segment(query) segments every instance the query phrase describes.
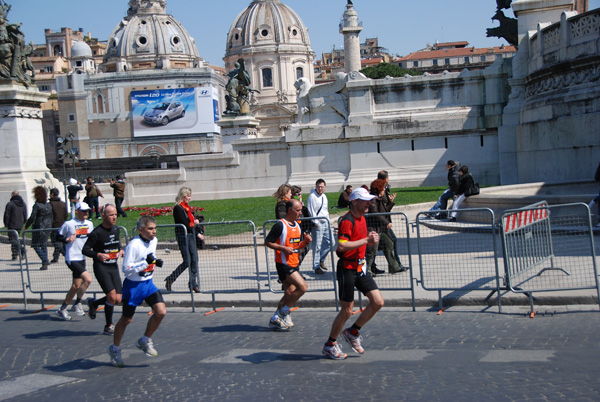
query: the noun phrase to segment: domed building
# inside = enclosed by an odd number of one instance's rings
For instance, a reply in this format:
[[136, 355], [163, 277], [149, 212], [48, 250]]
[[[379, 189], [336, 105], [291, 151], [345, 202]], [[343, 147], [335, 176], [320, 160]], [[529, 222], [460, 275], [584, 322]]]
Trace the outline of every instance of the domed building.
[[129, 2], [129, 9], [125, 18], [119, 23], [110, 36], [106, 53], [101, 68], [105, 72], [116, 72], [145, 69], [160, 69], [164, 70], [199, 67], [201, 62], [194, 40], [180, 22], [166, 12], [166, 1], [162, 0], [134, 0]]
[[89, 46], [81, 41], [74, 44], [71, 50], [72, 71], [68, 75], [57, 78], [60, 131], [63, 135], [72, 131], [75, 136], [75, 145], [80, 151], [80, 163], [90, 169], [102, 170], [111, 169], [130, 170], [161, 167], [176, 167], [178, 156], [222, 152], [220, 129], [216, 123], [220, 117], [220, 105], [223, 104], [225, 80], [221, 73], [212, 69], [200, 57], [194, 40], [176, 18], [166, 13], [166, 2], [162, 0], [130, 0], [126, 15], [112, 32], [102, 64], [95, 66]]
[[250, 74], [252, 82], [251, 87], [261, 92], [253, 94], [250, 101], [252, 114], [260, 120], [260, 136], [282, 136], [285, 127], [294, 121], [297, 113], [295, 81], [303, 76], [314, 83], [314, 53], [311, 46], [308, 31], [301, 19], [293, 10], [279, 0], [253, 0], [248, 7], [237, 16], [228, 33], [224, 61], [227, 70], [232, 70], [236, 61], [240, 58], [244, 58], [246, 69]]

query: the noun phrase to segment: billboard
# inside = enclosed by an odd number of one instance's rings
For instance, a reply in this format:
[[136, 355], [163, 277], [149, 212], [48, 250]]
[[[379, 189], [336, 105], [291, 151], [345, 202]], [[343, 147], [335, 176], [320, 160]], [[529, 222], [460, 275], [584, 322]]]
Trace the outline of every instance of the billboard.
[[133, 136], [138, 137], [212, 133], [220, 133], [220, 128], [216, 123], [219, 119], [218, 90], [212, 87], [199, 87], [195, 88], [162, 89], [138, 91], [131, 91], [133, 130]]

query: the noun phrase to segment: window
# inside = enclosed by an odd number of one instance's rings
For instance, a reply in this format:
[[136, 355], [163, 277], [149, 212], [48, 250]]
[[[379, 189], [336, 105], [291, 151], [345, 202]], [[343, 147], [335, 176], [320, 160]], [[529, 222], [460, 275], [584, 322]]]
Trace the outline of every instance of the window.
[[53, 49], [53, 55], [56, 56], [63, 55], [63, 53], [61, 45], [55, 45]]
[[450, 60], [449, 58], [445, 58], [444, 63], [445, 65], [449, 65], [450, 64]]
[[270, 68], [264, 68], [262, 71], [262, 79], [263, 87], [272, 87], [273, 85], [272, 69]]
[[296, 79], [300, 79], [300, 78], [304, 77], [303, 72], [303, 68], [301, 67], [297, 67], [296, 70]]
[[76, 120], [76, 115], [74, 114], [68, 114], [68, 121], [71, 122], [75, 122]]
[[484, 62], [486, 61], [486, 59], [485, 55], [482, 55], [481, 57], [481, 61]]
[[436, 59], [433, 60], [433, 65], [436, 66], [438, 65], [438, 60]]
[[419, 62], [417, 61], [413, 61], [413, 67], [418, 67], [419, 66]]
[[465, 57], [464, 63], [465, 62], [466, 63], [470, 63], [470, 57]]

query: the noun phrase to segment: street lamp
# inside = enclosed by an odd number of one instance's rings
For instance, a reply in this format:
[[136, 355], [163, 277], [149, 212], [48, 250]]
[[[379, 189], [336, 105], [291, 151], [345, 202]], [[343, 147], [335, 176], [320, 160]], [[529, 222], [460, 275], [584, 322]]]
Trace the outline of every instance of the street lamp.
[[[79, 157], [79, 153], [78, 148], [73, 146], [74, 144], [74, 136], [71, 131], [63, 137], [58, 135], [56, 139], [56, 148], [57, 160], [62, 163], [63, 167], [63, 171], [64, 181], [63, 179], [65, 199], [67, 198], [66, 181], [67, 183], [66, 167], [66, 163], [65, 159], [69, 158], [72, 160], [73, 170], [73, 178], [76, 179], [76, 171], [75, 160]], [[68, 147], [66, 146], [71, 145]]]

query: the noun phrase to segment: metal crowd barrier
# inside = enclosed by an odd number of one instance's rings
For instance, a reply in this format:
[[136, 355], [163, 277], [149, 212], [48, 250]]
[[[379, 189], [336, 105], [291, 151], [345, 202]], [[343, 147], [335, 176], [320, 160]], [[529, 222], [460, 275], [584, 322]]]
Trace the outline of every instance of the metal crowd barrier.
[[204, 247], [198, 253], [199, 263], [200, 289], [201, 293], [212, 295], [213, 311], [215, 307], [215, 295], [221, 293], [257, 293], [260, 311], [262, 311], [262, 301], [260, 283], [262, 274], [259, 270], [255, 224], [251, 221], [234, 221], [227, 222], [204, 223]]
[[416, 216], [417, 230], [417, 238], [421, 283], [423, 289], [437, 291], [440, 309], [443, 309], [442, 291], [451, 291], [460, 294], [472, 291], [489, 291], [488, 300], [496, 291], [499, 313], [501, 310], [500, 277], [497, 258], [498, 240], [493, 210], [485, 208], [459, 210], [456, 222], [452, 222], [447, 219], [438, 220], [433, 217], [440, 211], [431, 211], [421, 212]]
[[24, 262], [22, 258], [24, 255], [24, 245], [21, 241], [19, 234], [16, 230], [6, 230], [0, 230], [0, 274], [2, 279], [0, 281], [0, 292], [7, 293], [17, 293], [22, 292], [24, 300], [25, 308], [27, 308], [26, 293], [27, 284], [25, 280], [24, 269]]
[[[313, 267], [313, 253], [315, 242], [314, 236], [315, 230], [310, 233], [313, 238], [313, 242], [300, 253], [303, 257], [300, 263], [299, 271], [307, 283], [307, 292], [320, 292], [333, 291], [335, 294], [336, 306], [338, 305], [337, 290], [337, 280], [335, 274], [335, 267], [333, 255], [333, 250], [335, 241], [329, 220], [316, 217], [300, 218], [300, 222], [311, 222], [318, 221], [325, 226], [325, 231], [328, 232], [331, 240], [331, 249], [326, 258], [329, 266], [327, 271], [323, 274], [315, 274]], [[263, 246], [265, 254], [266, 278], [269, 291], [275, 293], [279, 293], [283, 292], [279, 279], [275, 265], [275, 251]], [[263, 228], [263, 245], [269, 232], [278, 220], [271, 220], [264, 223]]]
[[[386, 271], [384, 274], [373, 275], [380, 290], [397, 291], [411, 291], [412, 308], [415, 312], [415, 294], [410, 239], [409, 220], [405, 213], [400, 212], [398, 213], [384, 213], [364, 214], [369, 228], [372, 220], [378, 216], [390, 217], [392, 225], [391, 230], [386, 232], [397, 239], [389, 238], [394, 244], [395, 250], [392, 251], [399, 257], [400, 264], [409, 270], [392, 274], [387, 260], [385, 256], [385, 240], [381, 240], [382, 234], [380, 234], [380, 240], [375, 261], [378, 269]], [[388, 234], [383, 235], [388, 236]]]
[[543, 292], [588, 289], [596, 289], [600, 301], [600, 292], [590, 211], [587, 205], [580, 203], [549, 206], [544, 202], [518, 209], [506, 211], [503, 215], [501, 228], [506, 278], [511, 291], [526, 294], [529, 298], [532, 315], [534, 311], [533, 292]]

